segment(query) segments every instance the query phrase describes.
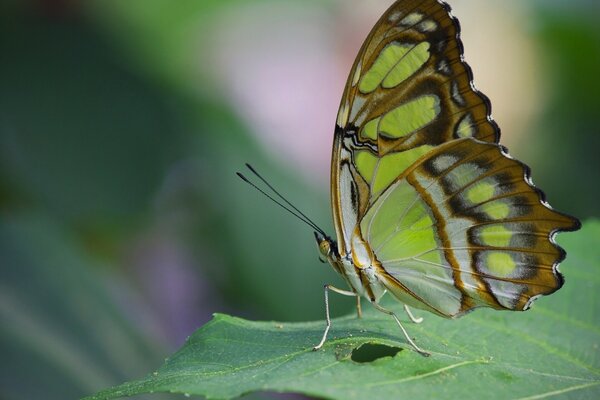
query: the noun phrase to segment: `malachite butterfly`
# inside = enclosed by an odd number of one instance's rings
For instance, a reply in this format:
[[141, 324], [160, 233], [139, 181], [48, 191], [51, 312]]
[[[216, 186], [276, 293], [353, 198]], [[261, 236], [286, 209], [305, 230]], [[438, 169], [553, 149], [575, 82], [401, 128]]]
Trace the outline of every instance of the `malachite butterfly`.
[[[558, 266], [566, 254], [553, 240], [557, 232], [577, 230], [581, 225], [577, 219], [553, 210], [545, 201], [543, 193], [532, 184], [527, 166], [509, 156], [505, 148], [499, 145], [500, 129], [491, 117], [491, 107], [488, 98], [474, 88], [471, 69], [464, 61], [458, 21], [451, 15], [449, 6], [441, 0], [398, 0], [386, 11], [369, 34], [352, 67], [342, 98], [336, 124], [331, 169], [331, 198], [337, 242], [320, 231], [315, 234], [321, 254], [345, 280], [351, 290], [341, 290], [326, 285], [327, 327], [316, 350], [324, 344], [330, 324], [327, 297], [328, 289], [348, 295], [367, 298], [376, 308], [393, 316], [410, 344], [419, 352], [426, 355], [410, 338], [394, 313], [379, 306], [380, 299], [387, 291], [404, 304], [412, 321], [417, 322], [406, 305], [449, 318], [458, 317], [478, 307], [489, 307], [501, 310], [527, 310], [536, 298], [556, 292], [564, 282]], [[360, 300], [356, 306], [360, 315]]]
[[424, 355], [429, 355], [413, 342], [395, 314], [378, 304], [387, 291], [402, 303], [411, 321], [418, 323], [423, 319], [414, 317], [408, 307], [414, 307], [448, 318], [460, 317], [478, 307], [522, 311], [529, 309], [536, 298], [556, 292], [565, 282], [558, 268], [566, 254], [553, 240], [558, 232], [579, 230], [580, 222], [575, 218], [553, 210], [544, 199], [544, 194], [531, 183], [529, 167], [511, 157], [499, 143], [500, 129], [491, 117], [491, 106], [487, 97], [474, 88], [471, 68], [464, 62], [459, 23], [451, 14], [449, 5], [441, 0], [397, 0], [383, 15], [373, 28], [360, 50], [347, 80], [336, 122], [331, 165], [331, 201], [337, 241], [331, 238], [311, 220], [282, 196], [250, 166], [251, 170], [283, 203], [270, 195], [239, 173], [241, 178], [315, 229], [315, 235], [320, 253], [344, 279], [350, 291], [325, 285], [326, 328], [316, 350], [324, 346], [330, 326], [328, 291], [356, 297], [359, 317], [361, 313], [360, 299], [365, 296], [376, 309], [392, 316], [414, 349]]

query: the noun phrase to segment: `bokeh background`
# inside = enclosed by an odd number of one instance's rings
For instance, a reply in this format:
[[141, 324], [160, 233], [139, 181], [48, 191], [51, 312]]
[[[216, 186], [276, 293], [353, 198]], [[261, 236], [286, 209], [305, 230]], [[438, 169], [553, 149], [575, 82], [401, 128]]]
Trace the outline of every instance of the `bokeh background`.
[[[248, 161], [328, 232], [332, 232], [328, 193], [329, 161], [333, 127], [340, 95], [351, 63], [364, 37], [391, 0], [145, 0], [0, 1], [0, 399], [73, 399], [151, 372], [217, 311], [248, 318], [296, 321], [323, 318], [322, 284], [340, 282], [329, 267], [319, 262], [311, 231], [240, 181], [234, 174]], [[503, 130], [502, 143], [532, 167], [534, 181], [545, 191], [552, 206], [583, 219], [600, 215], [600, 127], [600, 3], [594, 0], [481, 1], [449, 0], [462, 24], [467, 60], [474, 68], [476, 85], [494, 102], [494, 116]], [[333, 314], [340, 315], [352, 309], [353, 300], [333, 298]]]

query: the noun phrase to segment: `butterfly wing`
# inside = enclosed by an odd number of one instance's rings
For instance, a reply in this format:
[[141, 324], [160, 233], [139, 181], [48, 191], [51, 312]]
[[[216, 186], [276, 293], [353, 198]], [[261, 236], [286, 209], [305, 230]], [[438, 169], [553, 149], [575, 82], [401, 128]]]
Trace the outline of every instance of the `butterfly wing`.
[[499, 144], [499, 129], [491, 118], [489, 100], [473, 88], [471, 71], [463, 61], [458, 22], [452, 17], [446, 4], [435, 0], [397, 1], [381, 18], [363, 45], [349, 77], [338, 115], [332, 162], [332, 203], [340, 256], [352, 256], [354, 242], [367, 243], [379, 264], [378, 276], [388, 290], [405, 303], [446, 316], [457, 316], [477, 306], [525, 310], [538, 295], [552, 293], [563, 284], [557, 265], [565, 254], [552, 240], [557, 231], [578, 229], [578, 220], [553, 211], [544, 201], [542, 193], [530, 183], [527, 167], [509, 157]]
[[525, 165], [509, 157], [503, 147], [469, 138], [450, 141], [438, 146], [416, 162], [396, 179], [373, 204], [361, 220], [360, 229], [382, 266], [381, 276], [387, 289], [398, 298], [410, 304], [447, 316], [456, 316], [481, 305], [501, 309], [524, 310], [540, 295], [550, 294], [559, 289], [563, 282], [557, 266], [566, 254], [552, 241], [556, 231], [578, 229], [578, 221], [551, 209], [544, 201], [542, 193], [529, 182], [529, 170]]
[[[491, 108], [487, 98], [473, 88], [471, 70], [463, 60], [462, 44], [459, 38], [459, 23], [450, 14], [448, 4], [434, 0], [405, 0], [394, 3], [375, 25], [359, 52], [346, 84], [337, 120], [332, 162], [332, 200], [335, 224], [341, 253], [347, 253], [353, 228], [368, 207], [369, 199], [400, 173], [411, 162], [395, 163], [394, 159], [412, 160], [434, 146], [459, 137], [473, 137], [484, 141], [499, 142], [500, 130], [490, 116]], [[375, 163], [374, 157], [380, 160], [376, 170], [389, 170], [384, 180], [380, 174], [372, 192], [373, 175], [370, 167]], [[357, 160], [363, 168], [357, 170]]]

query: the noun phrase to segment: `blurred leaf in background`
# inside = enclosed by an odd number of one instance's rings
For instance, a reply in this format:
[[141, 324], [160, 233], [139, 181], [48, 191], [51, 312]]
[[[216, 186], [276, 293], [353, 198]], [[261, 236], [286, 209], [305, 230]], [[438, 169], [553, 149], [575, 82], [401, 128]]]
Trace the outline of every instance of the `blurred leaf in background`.
[[0, 228], [0, 255], [2, 262], [0, 273], [0, 313], [2, 320], [0, 331], [0, 351], [2, 355], [1, 394], [4, 399], [76, 398], [96, 388], [127, 377], [134, 371], [142, 373], [149, 363], [157, 363], [166, 349], [149, 335], [142, 335], [143, 322], [135, 326], [131, 320], [126, 320], [119, 304], [109, 296], [108, 283], [93, 268], [99, 264], [83, 251], [77, 239], [62, 225], [42, 214], [32, 214], [15, 218], [5, 218]]
[[597, 200], [600, 195], [600, 174], [600, 159], [597, 154], [600, 147], [600, 126], [597, 121], [600, 113], [600, 79], [598, 75], [600, 68], [600, 3], [588, 0], [570, 1], [535, 1], [535, 8], [538, 15], [536, 37], [539, 42], [539, 51], [544, 67], [542, 71], [547, 104], [533, 139], [540, 146], [527, 151], [535, 158], [541, 173], [536, 182], [543, 188], [548, 186], [553, 189], [552, 200], [555, 205], [576, 214], [581, 218], [600, 215], [600, 206]]
[[[10, 399], [44, 398], [53, 399], [75, 398], [140, 375], [156, 366], [216, 311], [254, 319], [302, 320], [323, 318], [322, 283], [340, 284], [331, 269], [318, 263], [311, 232], [234, 177], [245, 161], [254, 164], [274, 185], [325, 229], [331, 232], [327, 188], [332, 128], [344, 81], [357, 50], [370, 27], [391, 1], [278, 0], [132, 1], [101, 0], [82, 2], [66, 1], [7, 1], [0, 5], [0, 299], [0, 352], [7, 357], [0, 372], [0, 397]], [[504, 35], [485, 35], [483, 19], [508, 23], [502, 55], [531, 54], [531, 58], [504, 58], [504, 65], [487, 55], [488, 66], [473, 66], [479, 87], [491, 97], [512, 152], [532, 165], [536, 182], [546, 191], [553, 206], [581, 217], [599, 214], [595, 198], [600, 171], [593, 148], [599, 136], [596, 121], [599, 100], [597, 95], [600, 33], [594, 21], [598, 11], [595, 2], [537, 2], [524, 6], [518, 1], [472, 3], [458, 0], [451, 2], [464, 27], [468, 61]], [[506, 107], [531, 92], [544, 101], [534, 108]], [[352, 301], [334, 298], [333, 313], [339, 315], [352, 308]], [[504, 68], [510, 60], [517, 71], [506, 77], [493, 68]], [[488, 41], [470, 46], [476, 36], [487, 37]], [[509, 90], [493, 92], [512, 83]]]

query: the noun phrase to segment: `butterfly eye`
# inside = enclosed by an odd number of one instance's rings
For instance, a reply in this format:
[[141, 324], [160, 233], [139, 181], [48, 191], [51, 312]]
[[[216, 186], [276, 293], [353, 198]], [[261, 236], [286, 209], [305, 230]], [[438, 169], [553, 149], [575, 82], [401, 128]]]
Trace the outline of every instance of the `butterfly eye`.
[[321, 239], [318, 244], [319, 250], [322, 256], [324, 256], [326, 258], [330, 255], [331, 251], [331, 247], [329, 241], [326, 239]]

